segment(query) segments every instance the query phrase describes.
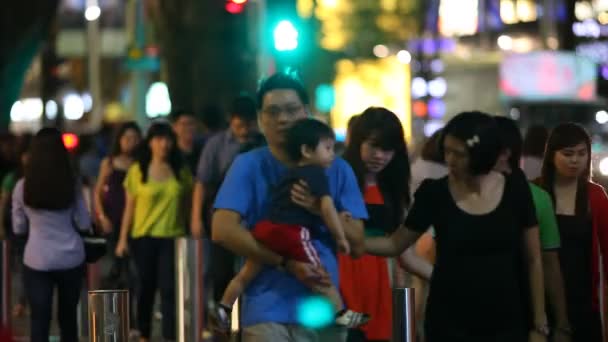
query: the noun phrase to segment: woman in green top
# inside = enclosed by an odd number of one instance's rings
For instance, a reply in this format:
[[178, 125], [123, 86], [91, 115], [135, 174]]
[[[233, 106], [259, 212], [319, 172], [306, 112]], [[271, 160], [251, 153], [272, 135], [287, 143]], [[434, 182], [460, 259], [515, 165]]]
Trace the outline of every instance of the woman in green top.
[[[529, 183], [536, 211], [539, 228], [540, 240], [542, 249], [543, 269], [545, 290], [549, 309], [548, 313], [555, 325], [551, 327], [553, 334], [553, 341], [560, 342], [570, 342], [570, 323], [567, 315], [564, 284], [558, 254], [561, 243], [553, 202], [549, 194], [539, 186]], [[503, 150], [498, 159], [495, 169], [504, 173], [523, 172], [519, 167], [523, 142], [519, 129], [514, 121], [505, 117], [495, 117], [503, 145]]]
[[176, 139], [171, 127], [164, 123], [155, 123], [150, 127], [137, 162], [129, 168], [124, 183], [126, 198], [125, 208], [116, 255], [121, 256], [126, 254], [129, 234], [132, 238], [132, 253], [139, 273], [138, 314], [138, 324], [141, 334], [140, 342], [149, 341], [155, 292], [159, 287], [161, 296], [162, 328], [164, 339], [175, 340], [176, 327], [175, 322], [175, 296], [174, 239], [185, 234], [185, 222], [192, 183], [192, 176], [184, 164], [176, 145]]

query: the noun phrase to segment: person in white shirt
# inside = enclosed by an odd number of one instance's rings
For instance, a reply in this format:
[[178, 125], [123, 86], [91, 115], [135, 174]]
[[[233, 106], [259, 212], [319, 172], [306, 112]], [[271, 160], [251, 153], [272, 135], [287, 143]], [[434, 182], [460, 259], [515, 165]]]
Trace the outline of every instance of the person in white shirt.
[[546, 142], [549, 134], [548, 129], [540, 125], [535, 125], [528, 128], [524, 140], [522, 153], [521, 166], [528, 180], [534, 180], [540, 177], [541, 173], [542, 165]]
[[443, 161], [443, 157], [439, 154], [437, 146], [441, 133], [441, 129], [432, 135], [425, 143], [423, 146], [420, 157], [411, 165], [412, 180], [411, 189], [413, 196], [413, 194], [424, 179], [430, 178], [431, 179], [437, 179], [447, 175], [447, 168]]

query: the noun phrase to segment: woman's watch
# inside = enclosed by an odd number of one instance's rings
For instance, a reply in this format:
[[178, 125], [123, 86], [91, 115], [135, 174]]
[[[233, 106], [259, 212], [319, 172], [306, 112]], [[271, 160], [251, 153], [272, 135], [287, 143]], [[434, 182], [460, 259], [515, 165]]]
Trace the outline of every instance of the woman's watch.
[[550, 330], [548, 324], [544, 323], [545, 324], [535, 325], [533, 329], [533, 330], [538, 333], [544, 336], [549, 336], [550, 332]]

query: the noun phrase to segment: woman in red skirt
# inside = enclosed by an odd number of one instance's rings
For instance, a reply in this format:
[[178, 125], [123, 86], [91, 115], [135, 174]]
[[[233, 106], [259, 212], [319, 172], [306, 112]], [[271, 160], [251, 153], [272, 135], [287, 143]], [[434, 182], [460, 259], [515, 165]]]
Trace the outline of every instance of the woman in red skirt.
[[[410, 167], [403, 129], [398, 117], [387, 109], [372, 107], [363, 112], [357, 119], [352, 128], [349, 144], [346, 149], [344, 156], [355, 172], [368, 210], [369, 218], [365, 223], [365, 236], [381, 236], [389, 234], [395, 230], [403, 220], [405, 209], [410, 203], [409, 193]], [[392, 324], [391, 289], [389, 274], [389, 263], [387, 258], [368, 255], [355, 259], [345, 255], [339, 255], [340, 289], [347, 307], [354, 311], [368, 313], [371, 317], [370, 322], [359, 329], [349, 332], [349, 341], [390, 341]]]

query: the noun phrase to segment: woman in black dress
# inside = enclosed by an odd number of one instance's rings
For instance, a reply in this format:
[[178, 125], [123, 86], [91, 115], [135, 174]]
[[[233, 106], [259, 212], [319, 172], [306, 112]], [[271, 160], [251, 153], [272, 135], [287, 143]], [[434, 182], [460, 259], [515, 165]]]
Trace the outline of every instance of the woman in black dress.
[[[591, 159], [591, 144], [590, 139], [584, 128], [572, 123], [565, 123], [553, 129], [548, 141], [542, 171], [542, 176], [539, 182], [552, 197], [555, 205], [562, 246], [559, 251], [559, 258], [565, 286], [567, 310], [571, 329], [555, 330], [556, 334], [571, 335], [573, 342], [602, 342], [602, 331], [600, 311], [600, 301], [597, 295], [600, 284], [605, 283], [605, 279], [600, 283], [600, 254], [605, 259], [608, 251], [608, 199], [602, 187], [590, 181]], [[605, 268], [608, 260], [603, 259], [603, 264]], [[605, 291], [601, 291], [605, 299]], [[604, 271], [604, 277], [608, 274]]]
[[[440, 141], [440, 148], [449, 170], [448, 176], [437, 180], [425, 180], [416, 192], [413, 204], [403, 227], [388, 237], [366, 239], [366, 252], [377, 255], [396, 256], [411, 245], [432, 225], [436, 231], [437, 258], [431, 281], [425, 324], [426, 342], [494, 342], [545, 341], [548, 331], [544, 309], [543, 280], [539, 236], [534, 207], [529, 188], [524, 177], [520, 175], [505, 176], [492, 170], [501, 148], [495, 121], [488, 115], [478, 112], [466, 112], [458, 115], [449, 122]], [[533, 322], [527, 322], [521, 303], [523, 292], [521, 274], [522, 252], [527, 256]], [[527, 332], [529, 326], [535, 327]]]

